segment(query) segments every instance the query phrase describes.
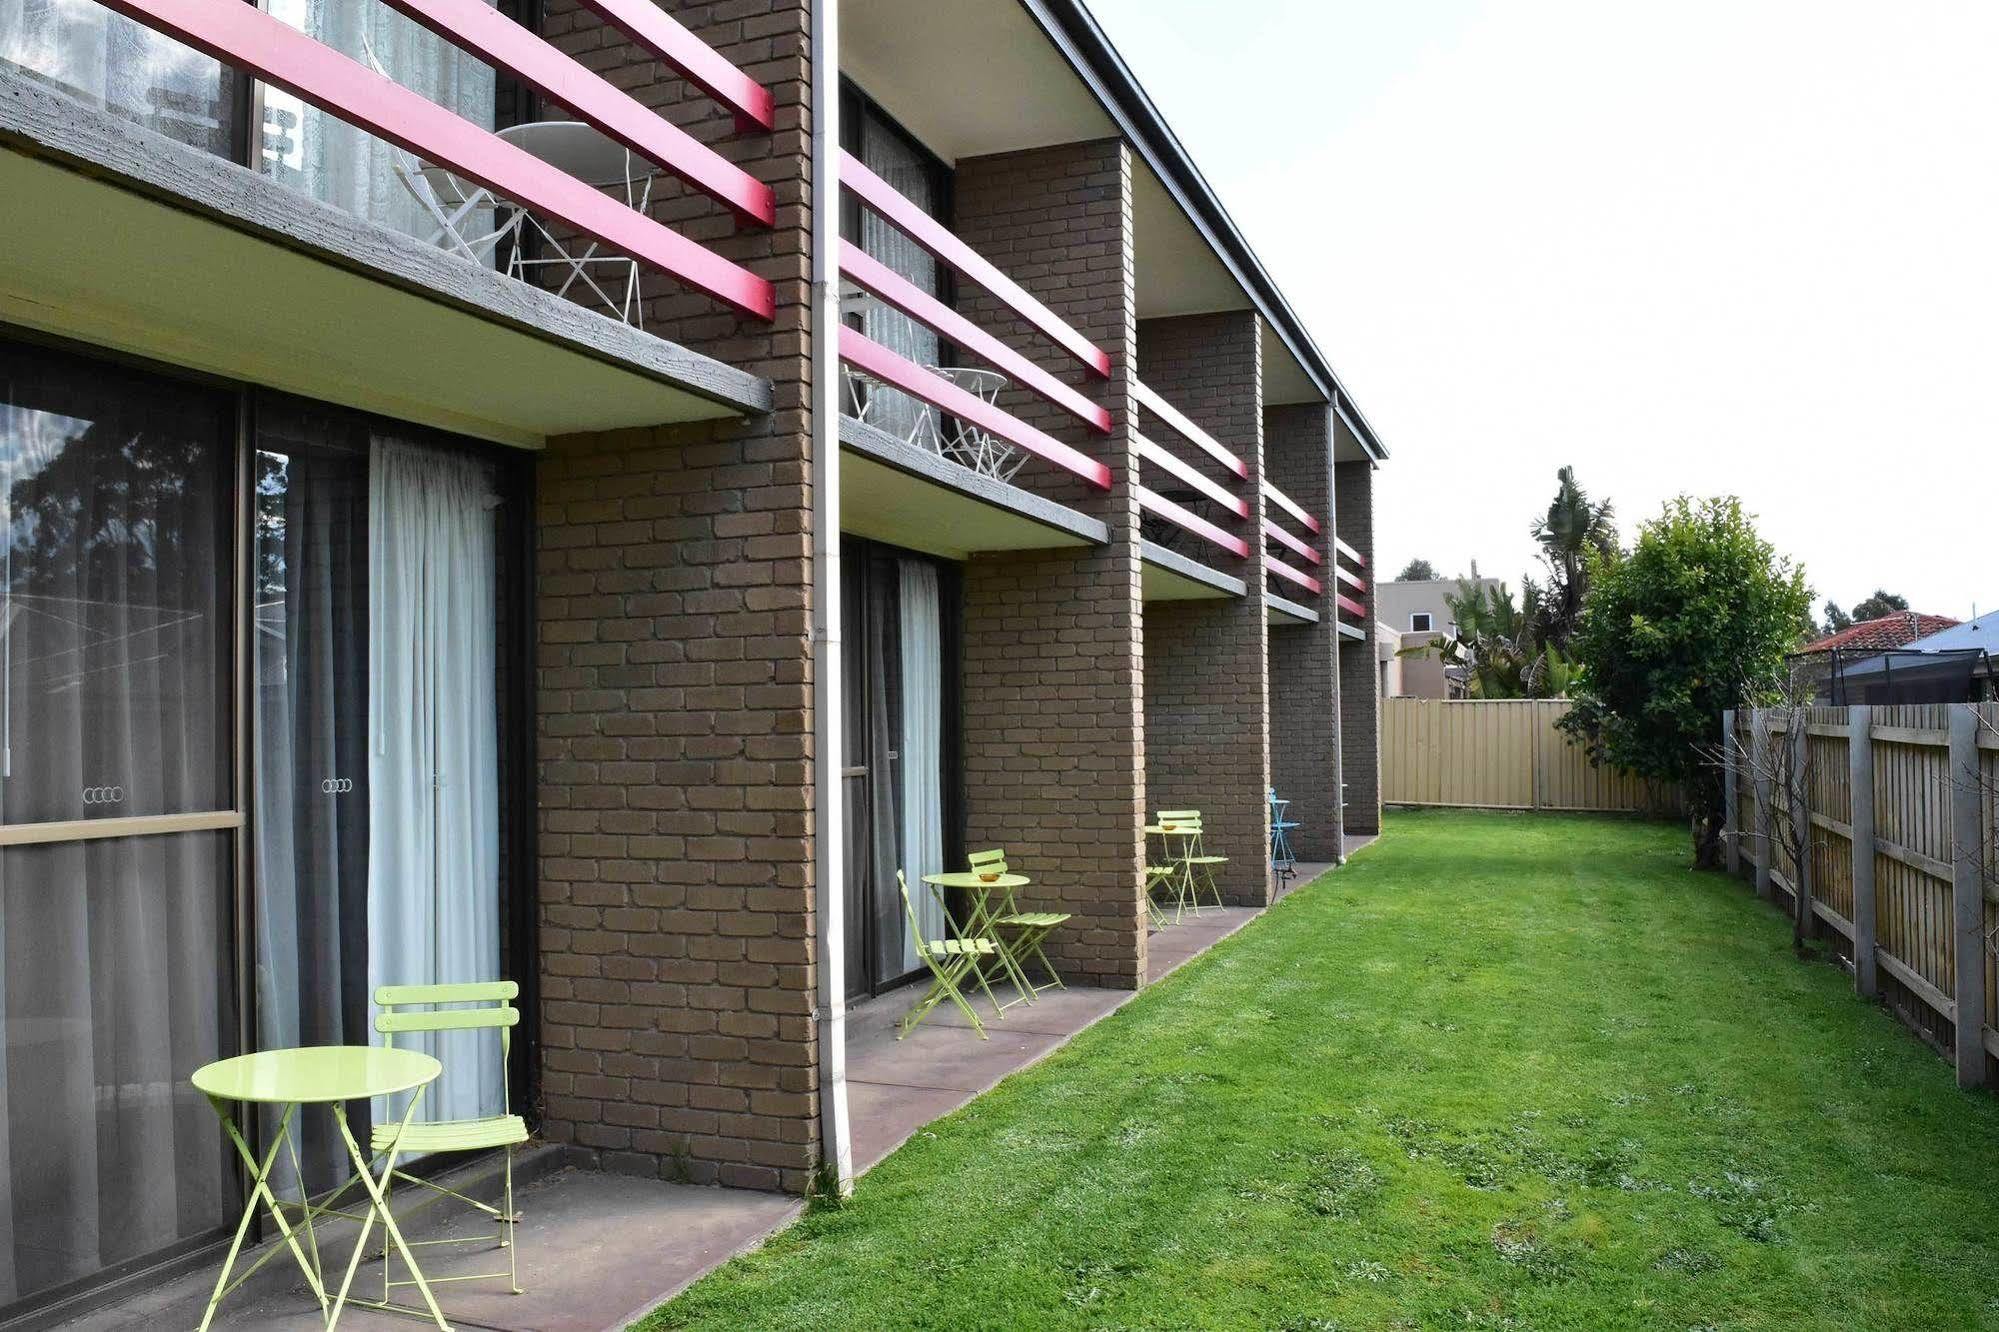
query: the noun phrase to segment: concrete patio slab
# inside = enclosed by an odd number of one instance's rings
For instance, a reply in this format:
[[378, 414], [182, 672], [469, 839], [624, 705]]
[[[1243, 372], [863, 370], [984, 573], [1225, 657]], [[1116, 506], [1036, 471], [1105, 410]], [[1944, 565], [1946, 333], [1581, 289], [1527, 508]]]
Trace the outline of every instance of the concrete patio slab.
[[[433, 1288], [452, 1326], [519, 1332], [594, 1332], [623, 1326], [729, 1258], [758, 1244], [801, 1212], [803, 1201], [782, 1195], [688, 1186], [566, 1167], [515, 1192], [521, 1215], [519, 1262], [523, 1296], [509, 1295], [505, 1281], [442, 1282]], [[314, 1326], [319, 1310], [295, 1264], [282, 1255], [226, 1301], [213, 1326], [231, 1332], [264, 1332]], [[76, 1329], [149, 1329], [196, 1326], [205, 1307], [217, 1268], [206, 1267], [138, 1297], [65, 1325]], [[427, 1278], [505, 1270], [505, 1250], [486, 1243], [418, 1250]], [[496, 1228], [490, 1221], [454, 1204], [421, 1211], [406, 1230], [411, 1241], [491, 1236]], [[356, 1295], [379, 1299], [382, 1273], [378, 1238], [371, 1241], [352, 1288]], [[407, 1317], [354, 1309], [342, 1312], [341, 1327], [410, 1329], [424, 1325]], [[322, 1260], [327, 1268], [344, 1271], [354, 1228], [320, 1229]], [[417, 1301], [417, 1292], [398, 1288], [397, 1300]]]

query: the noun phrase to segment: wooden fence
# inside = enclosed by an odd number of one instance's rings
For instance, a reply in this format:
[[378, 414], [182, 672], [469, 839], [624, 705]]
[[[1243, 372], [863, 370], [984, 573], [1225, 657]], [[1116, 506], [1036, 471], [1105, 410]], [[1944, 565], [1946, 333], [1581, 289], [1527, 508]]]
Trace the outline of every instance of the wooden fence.
[[[1999, 1007], [1999, 886], [1994, 885], [1999, 866], [1999, 705], [1910, 705], [1876, 707], [1776, 709], [1724, 716], [1725, 796], [1729, 819], [1728, 866], [1753, 877], [1760, 895], [1794, 912], [1796, 899], [1773, 805], [1800, 787], [1802, 813], [1791, 826], [1810, 826], [1810, 849], [1801, 874], [1815, 924], [1851, 963], [1857, 993], [1885, 1001], [1903, 1020], [1952, 1056], [1964, 1086], [1994, 1085], [1999, 1076], [1999, 1033], [1992, 1024]], [[1784, 766], [1769, 760], [1773, 747], [1802, 743], [1801, 782], [1783, 782]]]
[[1555, 726], [1571, 705], [1565, 700], [1434, 700], [1391, 697], [1382, 701], [1381, 750], [1383, 801], [1390, 804], [1502, 809], [1664, 813], [1680, 809], [1679, 793], [1626, 772], [1592, 766], [1587, 755]]

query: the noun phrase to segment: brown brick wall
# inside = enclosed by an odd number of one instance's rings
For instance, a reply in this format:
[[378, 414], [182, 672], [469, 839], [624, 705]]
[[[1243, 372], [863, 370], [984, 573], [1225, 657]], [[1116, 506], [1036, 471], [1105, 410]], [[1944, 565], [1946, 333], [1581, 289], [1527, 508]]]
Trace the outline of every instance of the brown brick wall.
[[802, 1192], [818, 1154], [814, 941], [809, 360], [808, 9], [796, 2], [674, 5], [675, 16], [775, 92], [778, 132], [737, 134], [728, 115], [567, 0], [551, 0], [546, 30], [552, 40], [778, 188], [779, 227], [737, 227], [704, 199], [668, 189], [654, 215], [776, 282], [780, 310], [774, 327], [649, 279], [648, 328], [772, 380], [777, 409], [749, 422], [622, 431], [553, 441], [539, 468], [538, 545], [540, 908], [544, 1133], [590, 1150], [609, 1169]]
[[1272, 779], [1278, 793], [1291, 801], [1287, 816], [1301, 825], [1290, 835], [1294, 852], [1301, 860], [1332, 861], [1340, 856], [1338, 628], [1329, 534], [1333, 528], [1331, 410], [1326, 404], [1274, 406], [1265, 410], [1265, 466], [1270, 481], [1320, 521], [1322, 532], [1315, 537], [1280, 510], [1270, 510], [1271, 519], [1308, 541], [1322, 558], [1317, 567], [1272, 542], [1273, 553], [1318, 578], [1323, 590], [1316, 596], [1292, 584], [1272, 585], [1273, 590], [1320, 613], [1319, 622], [1309, 625], [1272, 625], [1269, 635]]
[[1368, 834], [1381, 830], [1379, 748], [1379, 671], [1372, 639], [1374, 600], [1372, 585], [1380, 572], [1374, 565], [1373, 463], [1367, 461], [1339, 462], [1335, 467], [1337, 534], [1368, 562], [1362, 573], [1371, 588], [1361, 600], [1370, 613], [1361, 628], [1367, 636], [1362, 641], [1346, 640], [1341, 644], [1340, 663], [1341, 752], [1345, 795], [1345, 830], [1351, 833]]
[[1097, 492], [1042, 463], [1030, 460], [1017, 482], [1103, 519], [1111, 534], [1105, 547], [976, 555], [964, 568], [966, 845], [1002, 847], [1035, 884], [1023, 897], [1035, 907], [1072, 912], [1077, 918], [1050, 938], [1048, 950], [1068, 981], [1135, 989], [1145, 972], [1141, 837], [1144, 803], [1140, 590], [1130, 455], [1127, 376], [1135, 353], [1130, 157], [1120, 143], [1105, 141], [960, 161], [955, 181], [956, 228], [964, 239], [1112, 356], [1112, 378], [1092, 384], [1076, 375], [1076, 363], [969, 291], [960, 305], [977, 321], [1111, 406], [1116, 432], [1106, 439], [1025, 395], [1010, 395], [1002, 405], [1112, 466], [1112, 490]]
[[[1267, 797], [1270, 775], [1266, 598], [1262, 574], [1264, 543], [1253, 502], [1250, 522], [1212, 508], [1207, 515], [1249, 540], [1250, 559], [1240, 561], [1196, 538], [1186, 549], [1213, 566], [1245, 580], [1248, 595], [1214, 600], [1149, 602], [1144, 608], [1146, 790], [1151, 813], [1168, 807], [1201, 809], [1207, 851], [1231, 857], [1217, 877], [1228, 901], [1263, 906], [1271, 899]], [[1264, 453], [1259, 318], [1246, 312], [1144, 320], [1139, 325], [1139, 375], [1148, 386], [1249, 465], [1246, 482], [1213, 467], [1211, 474], [1241, 496], [1259, 497]], [[1149, 438], [1187, 462], [1207, 456], [1159, 424], [1148, 423]], [[1171, 478], [1149, 482], [1163, 488]]]

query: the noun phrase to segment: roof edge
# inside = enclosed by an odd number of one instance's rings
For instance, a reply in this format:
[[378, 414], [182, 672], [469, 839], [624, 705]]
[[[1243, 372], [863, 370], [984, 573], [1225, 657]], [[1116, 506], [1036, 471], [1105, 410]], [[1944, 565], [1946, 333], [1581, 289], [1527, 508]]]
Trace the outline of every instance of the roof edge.
[[1020, 0], [1025, 8], [1092, 90], [1215, 250], [1328, 402], [1374, 461], [1386, 461], [1388, 452], [1326, 358], [1134, 74], [1082, 0]]

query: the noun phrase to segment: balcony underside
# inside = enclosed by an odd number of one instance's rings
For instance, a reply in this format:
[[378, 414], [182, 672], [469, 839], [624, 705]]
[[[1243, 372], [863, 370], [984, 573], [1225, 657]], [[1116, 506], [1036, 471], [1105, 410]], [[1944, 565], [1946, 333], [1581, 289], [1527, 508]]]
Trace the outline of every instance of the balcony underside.
[[1146, 602], [1227, 598], [1245, 596], [1247, 588], [1243, 580], [1233, 577], [1148, 540], [1140, 542], [1141, 549], [1143, 598]]
[[767, 382], [310, 198], [233, 164], [144, 130], [15, 75], [0, 73], [0, 232], [9, 237], [0, 282], [0, 321], [509, 444], [534, 447], [557, 434], [737, 416], [770, 409]]
[[981, 552], [1095, 545], [1108, 541], [1108, 530], [1101, 521], [913, 446], [851, 417], [841, 418], [841, 531], [958, 561]]
[[1319, 622], [1320, 617], [1317, 611], [1272, 592], [1267, 598], [1267, 622], [1274, 626], [1315, 624]]
[[1343, 619], [1339, 622], [1338, 629], [1342, 638], [1358, 642], [1368, 642], [1369, 636], [1366, 631], [1359, 626], [1351, 624]]

